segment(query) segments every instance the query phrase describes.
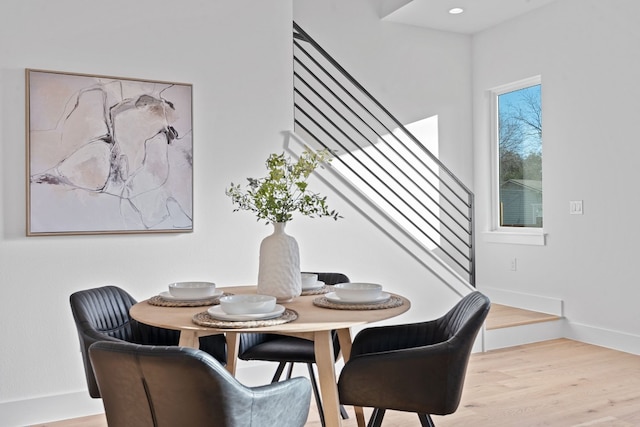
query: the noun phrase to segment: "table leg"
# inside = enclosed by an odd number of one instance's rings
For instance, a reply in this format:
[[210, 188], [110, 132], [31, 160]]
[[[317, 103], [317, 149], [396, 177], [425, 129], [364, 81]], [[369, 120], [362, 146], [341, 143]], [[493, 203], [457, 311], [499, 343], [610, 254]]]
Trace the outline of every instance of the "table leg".
[[[341, 350], [343, 358], [345, 363], [350, 359], [351, 355], [352, 339], [350, 329], [341, 329], [337, 331]], [[354, 410], [358, 427], [365, 427], [366, 422], [365, 421], [363, 409], [362, 407], [354, 407]]]
[[318, 370], [319, 381], [326, 427], [341, 427], [341, 421], [335, 371], [335, 364], [333, 355], [334, 351], [331, 334], [331, 331], [318, 331], [314, 333], [314, 344], [316, 363]]
[[237, 362], [239, 349], [240, 336], [238, 333], [230, 332], [225, 333], [227, 345], [227, 361], [226, 366], [227, 370], [231, 373], [234, 377], [236, 373]]
[[341, 352], [345, 363], [349, 360], [351, 353], [352, 341], [351, 332], [349, 328], [344, 329], [337, 329], [337, 333], [340, 345]]
[[179, 342], [178, 345], [180, 346], [194, 348], [199, 349], [199, 337], [196, 331], [185, 330], [181, 330], [179, 338]]

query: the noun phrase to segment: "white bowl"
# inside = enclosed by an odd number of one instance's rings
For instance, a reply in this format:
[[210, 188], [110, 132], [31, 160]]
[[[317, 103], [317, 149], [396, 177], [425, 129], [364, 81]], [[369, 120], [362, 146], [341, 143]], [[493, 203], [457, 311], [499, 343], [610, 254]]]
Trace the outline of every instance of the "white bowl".
[[222, 310], [227, 314], [237, 315], [244, 314], [250, 314], [269, 313], [275, 310], [276, 298], [272, 296], [264, 295], [228, 295], [220, 298], [220, 305]]
[[313, 286], [317, 283], [318, 279], [318, 275], [317, 274], [309, 273], [301, 273], [301, 284], [303, 288], [307, 288]]
[[347, 283], [341, 283], [334, 285], [334, 289], [335, 293], [341, 300], [350, 301], [350, 300], [359, 301], [375, 300], [382, 292], [382, 285], [370, 283], [354, 282]]
[[215, 295], [216, 289], [215, 283], [209, 282], [177, 282], [169, 285], [169, 293], [173, 296], [179, 298], [190, 298], [197, 299], [211, 297]]

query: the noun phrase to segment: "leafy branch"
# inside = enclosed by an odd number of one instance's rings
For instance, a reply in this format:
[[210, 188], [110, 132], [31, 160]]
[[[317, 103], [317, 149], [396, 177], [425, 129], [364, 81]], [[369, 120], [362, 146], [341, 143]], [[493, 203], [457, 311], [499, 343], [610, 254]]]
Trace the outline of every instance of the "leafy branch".
[[311, 217], [331, 217], [335, 220], [342, 217], [335, 211], [329, 209], [326, 203], [326, 198], [308, 190], [307, 179], [320, 163], [331, 161], [331, 154], [327, 149], [314, 153], [306, 150], [295, 163], [283, 154], [271, 154], [266, 161], [268, 176], [261, 178], [247, 178], [248, 183], [244, 192], [240, 185], [231, 184], [229, 188], [225, 190], [225, 194], [231, 198], [233, 204], [237, 206], [233, 211], [246, 210], [256, 213], [259, 221], [264, 219], [267, 223], [286, 222], [292, 220], [292, 213], [297, 211], [303, 215]]

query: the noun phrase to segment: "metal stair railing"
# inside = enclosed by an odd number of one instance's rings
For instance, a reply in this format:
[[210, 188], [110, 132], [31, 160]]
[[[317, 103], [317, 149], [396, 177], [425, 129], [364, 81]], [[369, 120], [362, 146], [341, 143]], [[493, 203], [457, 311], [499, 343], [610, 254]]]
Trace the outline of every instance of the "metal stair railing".
[[473, 193], [420, 141], [306, 33], [294, 21], [293, 25], [294, 107], [294, 129], [296, 133], [317, 148], [330, 150], [335, 156], [332, 166], [419, 241], [475, 286], [475, 268], [473, 212], [474, 206]]

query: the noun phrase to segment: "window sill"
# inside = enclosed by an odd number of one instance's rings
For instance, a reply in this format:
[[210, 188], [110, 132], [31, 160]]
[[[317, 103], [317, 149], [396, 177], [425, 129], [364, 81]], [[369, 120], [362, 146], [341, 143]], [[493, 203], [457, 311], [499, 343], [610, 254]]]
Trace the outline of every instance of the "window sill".
[[540, 246], [545, 246], [545, 236], [546, 236], [542, 230], [536, 230], [515, 232], [511, 231], [495, 231], [483, 232], [484, 241], [489, 243], [510, 244], [516, 244]]

